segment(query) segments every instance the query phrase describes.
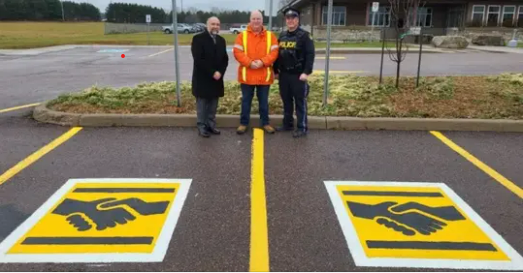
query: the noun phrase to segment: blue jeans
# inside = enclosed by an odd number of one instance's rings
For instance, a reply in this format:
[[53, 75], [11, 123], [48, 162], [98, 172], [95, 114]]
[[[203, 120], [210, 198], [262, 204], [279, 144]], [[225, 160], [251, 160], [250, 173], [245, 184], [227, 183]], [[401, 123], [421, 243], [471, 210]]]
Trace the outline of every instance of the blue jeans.
[[245, 126], [249, 125], [251, 109], [252, 100], [254, 96], [254, 91], [256, 88], [256, 93], [259, 103], [259, 112], [260, 116], [261, 126], [269, 125], [269, 107], [268, 102], [270, 85], [251, 85], [241, 84], [242, 98], [241, 111], [240, 124]]

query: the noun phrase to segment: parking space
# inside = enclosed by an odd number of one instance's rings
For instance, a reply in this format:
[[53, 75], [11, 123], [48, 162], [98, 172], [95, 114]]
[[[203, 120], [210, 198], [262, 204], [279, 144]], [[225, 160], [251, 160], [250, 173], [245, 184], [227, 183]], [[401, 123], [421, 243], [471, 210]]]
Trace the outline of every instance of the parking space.
[[[353, 181], [382, 183], [378, 190], [399, 191], [386, 187], [388, 182], [421, 182], [424, 186], [428, 183], [443, 183], [451, 189], [513, 247], [518, 253], [523, 253], [523, 241], [520, 235], [523, 230], [521, 222], [523, 203], [521, 199], [426, 132], [317, 132], [313, 139], [296, 141], [282, 133], [266, 144], [267, 169], [266, 173], [271, 265], [272, 271], [334, 271], [381, 270], [373, 267], [356, 267], [355, 260], [359, 243], [345, 236], [350, 226], [340, 222], [338, 217], [348, 217], [348, 211], [341, 210], [345, 215], [338, 215], [336, 199], [330, 199], [324, 181]], [[389, 253], [381, 253], [389, 260], [384, 264], [372, 259], [367, 264], [387, 267], [400, 266], [399, 271], [423, 267], [419, 260], [393, 261], [397, 257], [410, 258], [407, 254], [393, 247], [385, 247]], [[364, 215], [361, 221], [375, 234], [394, 235], [398, 232], [391, 232], [392, 226], [372, 222], [380, 215]], [[358, 201], [371, 205], [378, 205], [385, 200], [394, 201], [399, 205], [424, 200], [413, 196], [408, 196], [398, 200], [392, 197], [377, 200], [367, 197]], [[442, 220], [454, 234], [446, 235], [457, 241], [468, 240], [457, 235], [473, 231], [465, 225]], [[414, 237], [399, 234], [399, 239], [430, 242], [441, 241], [442, 237], [418, 234]], [[432, 250], [441, 258], [459, 259], [465, 250]], [[469, 249], [467, 260], [480, 252]], [[400, 221], [392, 221], [403, 227], [410, 227]], [[487, 262], [482, 266], [495, 266], [496, 262]], [[512, 164], [512, 170], [517, 172], [517, 164]], [[360, 230], [356, 230], [358, 236], [363, 236]]]
[[[3, 239], [47, 201], [71, 179], [94, 178], [123, 179], [192, 179], [177, 225], [162, 263], [148, 264], [111, 264], [111, 270], [157, 270], [184, 271], [188, 270], [247, 271], [249, 262], [249, 222], [250, 140], [247, 136], [244, 141], [233, 136], [233, 132], [224, 132], [222, 136], [208, 140], [195, 137], [193, 130], [152, 129], [83, 129], [81, 132], [34, 164], [24, 170], [0, 187], [0, 206], [9, 210], [0, 216], [5, 219], [14, 215], [8, 227], [4, 228], [1, 235]], [[31, 270], [32, 265], [8, 264], [0, 264], [0, 270]], [[63, 266], [58, 270], [77, 270], [85, 265], [68, 264]], [[118, 231], [125, 233], [126, 225], [120, 225]], [[70, 198], [82, 199], [86, 197], [72, 195]], [[62, 223], [67, 223], [65, 217], [59, 218]], [[74, 230], [72, 223], [68, 231]], [[133, 224], [141, 218], [137, 217]]]

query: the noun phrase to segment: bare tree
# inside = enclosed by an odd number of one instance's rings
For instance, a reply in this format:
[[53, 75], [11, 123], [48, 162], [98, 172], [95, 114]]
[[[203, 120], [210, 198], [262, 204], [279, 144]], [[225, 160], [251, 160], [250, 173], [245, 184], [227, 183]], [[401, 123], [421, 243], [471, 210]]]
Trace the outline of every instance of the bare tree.
[[[417, 18], [417, 13], [421, 0], [389, 0], [390, 6], [390, 19], [393, 26], [395, 38], [395, 49], [391, 49], [387, 47], [389, 57], [392, 61], [397, 63], [396, 84], [397, 89], [399, 86], [400, 70], [401, 64], [405, 59], [408, 51], [408, 45], [404, 41], [412, 26], [416, 26]], [[404, 46], [407, 50], [404, 52]]]

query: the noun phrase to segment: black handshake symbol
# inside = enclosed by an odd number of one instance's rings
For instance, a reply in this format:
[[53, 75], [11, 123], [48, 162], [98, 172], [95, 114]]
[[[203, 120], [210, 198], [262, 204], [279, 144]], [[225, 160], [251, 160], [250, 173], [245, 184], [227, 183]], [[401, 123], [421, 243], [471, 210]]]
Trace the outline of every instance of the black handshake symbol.
[[372, 205], [348, 201], [347, 203], [352, 213], [355, 217], [374, 220], [379, 224], [408, 236], [412, 236], [418, 233], [425, 235], [430, 235], [444, 228], [448, 224], [438, 219], [449, 221], [465, 220], [465, 218], [456, 208], [452, 206], [434, 207], [426, 206], [417, 202], [410, 202], [398, 205], [396, 202], [383, 202], [378, 204]]
[[65, 199], [53, 212], [53, 214], [67, 216], [67, 221], [79, 231], [87, 231], [92, 229], [94, 224], [99, 231], [115, 227], [119, 224], [124, 225], [137, 218], [127, 209], [130, 208], [143, 216], [162, 214], [166, 211], [170, 201], [154, 202], [149, 203], [138, 198], [130, 198], [119, 200], [115, 198], [106, 198], [88, 202], [72, 199]]

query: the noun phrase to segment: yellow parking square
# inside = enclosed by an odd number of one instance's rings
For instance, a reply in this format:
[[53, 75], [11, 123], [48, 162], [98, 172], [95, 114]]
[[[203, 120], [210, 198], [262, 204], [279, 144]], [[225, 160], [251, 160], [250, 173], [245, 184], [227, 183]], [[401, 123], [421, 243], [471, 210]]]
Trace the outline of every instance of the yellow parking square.
[[350, 182], [326, 181], [325, 183], [355, 263], [361, 266], [374, 266], [440, 268], [495, 269], [523, 269], [523, 258], [452, 190], [444, 184], [440, 183], [374, 182]]
[[47, 202], [0, 244], [0, 262], [113, 262], [162, 261], [165, 254], [190, 185], [191, 180], [179, 179], [75, 179], [69, 181], [50, 198]]

